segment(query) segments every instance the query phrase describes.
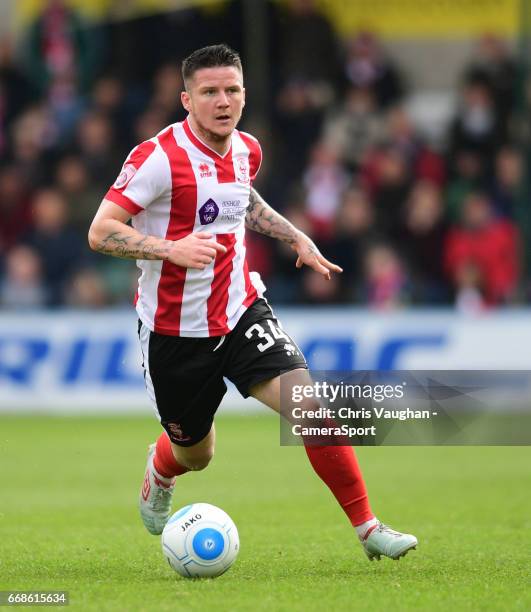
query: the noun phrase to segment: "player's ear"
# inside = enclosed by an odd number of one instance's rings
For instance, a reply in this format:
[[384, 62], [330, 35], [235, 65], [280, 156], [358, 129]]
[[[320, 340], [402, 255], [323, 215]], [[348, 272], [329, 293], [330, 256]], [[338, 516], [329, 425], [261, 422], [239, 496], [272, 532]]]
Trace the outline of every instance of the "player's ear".
[[186, 91], [182, 91], [181, 94], [181, 100], [182, 104], [186, 111], [190, 112], [191, 108], [190, 101], [190, 96], [188, 92]]
[[246, 106], [245, 105], [245, 101], [246, 91], [244, 87], [242, 90], [243, 95], [242, 98], [242, 107]]

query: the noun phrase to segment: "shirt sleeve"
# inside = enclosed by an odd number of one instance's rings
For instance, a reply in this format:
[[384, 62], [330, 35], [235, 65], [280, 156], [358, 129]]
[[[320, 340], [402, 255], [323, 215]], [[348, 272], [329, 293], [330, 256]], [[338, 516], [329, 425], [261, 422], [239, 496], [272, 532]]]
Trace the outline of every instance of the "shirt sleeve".
[[122, 207], [133, 215], [140, 213], [163, 194], [171, 185], [171, 180], [168, 160], [161, 148], [156, 141], [150, 140], [142, 143], [133, 149], [128, 156], [116, 180], [106, 194], [104, 198]]

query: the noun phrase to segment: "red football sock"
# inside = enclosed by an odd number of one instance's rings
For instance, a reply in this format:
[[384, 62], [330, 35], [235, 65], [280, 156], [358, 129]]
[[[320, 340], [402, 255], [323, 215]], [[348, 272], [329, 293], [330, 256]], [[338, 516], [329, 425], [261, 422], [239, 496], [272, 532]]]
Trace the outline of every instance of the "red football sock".
[[159, 437], [156, 444], [156, 450], [153, 462], [154, 468], [162, 477], [169, 478], [183, 474], [189, 470], [178, 463], [175, 458], [172, 450], [171, 443], [167, 434], [164, 431]]
[[348, 446], [305, 446], [306, 452], [314, 470], [329, 488], [354, 526], [364, 523], [375, 517], [370, 508], [366, 488], [356, 456], [352, 447]]

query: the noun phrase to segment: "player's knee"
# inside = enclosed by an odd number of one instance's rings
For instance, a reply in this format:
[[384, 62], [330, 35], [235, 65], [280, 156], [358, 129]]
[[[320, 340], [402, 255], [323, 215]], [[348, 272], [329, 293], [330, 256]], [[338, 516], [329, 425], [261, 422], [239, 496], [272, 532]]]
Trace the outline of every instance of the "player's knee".
[[[293, 411], [297, 407], [297, 413], [293, 412], [291, 413], [290, 418], [291, 422], [304, 427], [310, 427], [315, 426], [318, 424], [314, 416], [322, 406], [318, 400], [314, 398], [303, 398], [303, 400], [292, 405], [291, 408]], [[297, 415], [295, 419], [295, 414]]]
[[198, 456], [185, 458], [182, 460], [182, 464], [191, 471], [199, 471], [203, 470], [208, 466], [214, 455], [214, 449], [205, 452]]
[[293, 404], [301, 408], [302, 414], [307, 414], [310, 412], [318, 410], [321, 406], [320, 402], [314, 398], [303, 398], [303, 400]]

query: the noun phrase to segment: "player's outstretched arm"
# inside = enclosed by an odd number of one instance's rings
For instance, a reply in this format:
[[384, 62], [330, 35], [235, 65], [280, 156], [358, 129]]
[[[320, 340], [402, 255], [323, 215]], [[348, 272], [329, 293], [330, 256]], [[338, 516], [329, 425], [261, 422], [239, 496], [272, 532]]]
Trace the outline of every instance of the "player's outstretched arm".
[[91, 225], [88, 236], [89, 245], [92, 249], [101, 253], [127, 259], [167, 260], [181, 267], [203, 269], [216, 257], [217, 252], [226, 253], [226, 248], [212, 239], [212, 235], [207, 233], [194, 233], [176, 241], [143, 234], [127, 224], [131, 216], [128, 212], [121, 207], [108, 200], [103, 200]]
[[330, 279], [330, 272], [343, 272], [340, 267], [326, 259], [320, 252], [312, 240], [267, 204], [254, 188], [251, 188], [245, 223], [248, 228], [263, 234], [287, 242], [298, 256], [295, 266], [299, 268], [306, 265]]

